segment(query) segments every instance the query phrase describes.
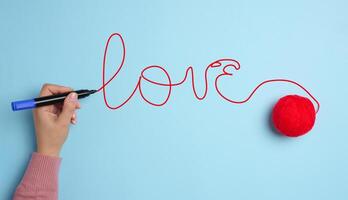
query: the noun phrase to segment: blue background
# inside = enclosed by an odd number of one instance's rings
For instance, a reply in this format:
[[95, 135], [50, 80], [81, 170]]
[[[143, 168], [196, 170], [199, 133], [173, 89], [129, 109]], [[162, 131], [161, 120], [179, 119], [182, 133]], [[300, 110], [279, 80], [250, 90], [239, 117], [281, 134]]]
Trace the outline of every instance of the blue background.
[[[107, 37], [115, 31], [123, 34], [128, 50], [125, 67], [115, 81], [108, 87], [110, 103], [114, 105], [122, 101], [132, 90], [142, 68], [151, 64], [164, 65], [174, 81], [181, 79], [187, 66], [191, 65], [196, 68], [198, 93], [203, 93], [203, 74], [206, 64], [225, 56], [241, 61], [241, 69], [221, 86], [225, 94], [232, 98], [242, 99], [261, 81], [271, 78], [289, 78], [299, 82], [309, 89], [322, 105], [314, 128], [308, 135], [294, 139], [282, 137], [275, 133], [270, 125], [270, 114], [272, 106], [281, 96], [294, 93], [304, 95], [303, 91], [292, 85], [281, 83], [270, 84], [262, 88], [250, 102], [242, 105], [231, 104], [219, 98], [215, 90], [210, 90], [206, 99], [202, 101], [195, 100], [189, 83], [174, 89], [173, 95], [168, 104], [160, 108], [149, 106], [136, 94], [129, 104], [117, 111], [109, 111], [103, 102], [101, 93], [82, 101], [82, 108], [78, 113], [78, 125], [72, 127], [62, 153], [63, 160], [60, 173], [60, 199], [121, 199], [125, 200], [196, 199], [348, 199], [348, 162], [347, 105], [348, 23], [347, 0], [313, 1], [294, 0], [290, 1], [235, 1], [227, 0], [205, 1], [103, 1], [0, 1], [0, 92], [0, 199], [10, 199], [23, 174], [31, 153], [36, 149], [31, 111], [11, 112], [10, 101], [37, 96], [43, 83], [53, 83], [70, 86], [74, 88], [98, 88], [101, 84], [101, 66], [104, 47]], [[120, 58], [119, 43], [115, 40], [112, 45], [108, 74], [113, 72]], [[155, 101], [161, 100], [166, 92], [153, 85], [144, 86], [148, 97]], [[219, 70], [210, 74], [210, 84]], [[158, 74], [159, 80], [164, 75]]]

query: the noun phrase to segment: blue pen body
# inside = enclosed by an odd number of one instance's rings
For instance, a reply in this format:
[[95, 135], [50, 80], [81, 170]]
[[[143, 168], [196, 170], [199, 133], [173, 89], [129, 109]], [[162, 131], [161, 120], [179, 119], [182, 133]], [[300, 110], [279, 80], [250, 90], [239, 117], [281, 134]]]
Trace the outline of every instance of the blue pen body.
[[12, 107], [12, 110], [15, 111], [29, 109], [35, 108], [36, 107], [36, 103], [34, 99], [31, 99], [27, 100], [15, 101], [11, 103]]

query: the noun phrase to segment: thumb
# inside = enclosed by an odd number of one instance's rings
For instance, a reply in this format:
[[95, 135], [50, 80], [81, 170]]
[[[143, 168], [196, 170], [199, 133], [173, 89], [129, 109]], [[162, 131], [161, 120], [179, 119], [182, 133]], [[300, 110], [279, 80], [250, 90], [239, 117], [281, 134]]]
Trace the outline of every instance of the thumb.
[[58, 118], [58, 122], [64, 125], [69, 125], [71, 121], [71, 117], [72, 118], [75, 111], [78, 107], [78, 103], [77, 94], [75, 93], [71, 93], [65, 98], [63, 107], [61, 112]]

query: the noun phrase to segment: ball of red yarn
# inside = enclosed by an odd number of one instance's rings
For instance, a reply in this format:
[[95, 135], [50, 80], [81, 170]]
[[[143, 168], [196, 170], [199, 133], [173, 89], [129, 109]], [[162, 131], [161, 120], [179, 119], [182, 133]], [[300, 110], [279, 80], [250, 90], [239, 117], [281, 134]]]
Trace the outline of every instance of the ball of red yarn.
[[315, 122], [316, 113], [313, 104], [308, 98], [296, 95], [288, 95], [281, 98], [275, 105], [273, 109], [272, 115], [272, 119], [275, 129], [279, 132], [286, 136], [293, 137], [297, 137], [305, 134], [310, 131], [313, 127]]

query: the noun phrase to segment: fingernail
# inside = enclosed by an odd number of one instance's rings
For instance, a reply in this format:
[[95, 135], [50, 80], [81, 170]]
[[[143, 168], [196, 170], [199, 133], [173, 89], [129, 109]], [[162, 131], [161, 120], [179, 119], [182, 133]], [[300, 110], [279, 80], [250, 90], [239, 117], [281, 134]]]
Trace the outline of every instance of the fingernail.
[[70, 95], [69, 93], [68, 100], [71, 102], [76, 102], [77, 100], [77, 94], [75, 93], [71, 93]]

